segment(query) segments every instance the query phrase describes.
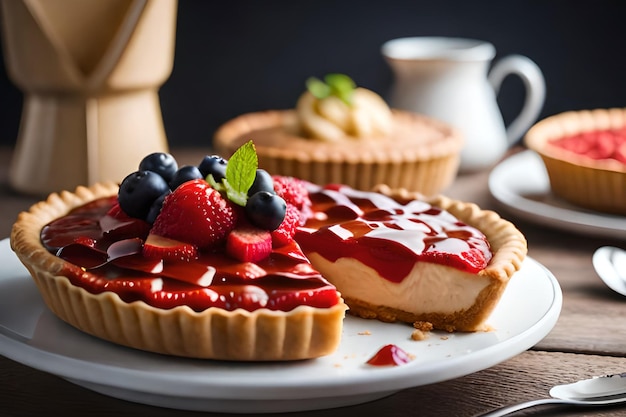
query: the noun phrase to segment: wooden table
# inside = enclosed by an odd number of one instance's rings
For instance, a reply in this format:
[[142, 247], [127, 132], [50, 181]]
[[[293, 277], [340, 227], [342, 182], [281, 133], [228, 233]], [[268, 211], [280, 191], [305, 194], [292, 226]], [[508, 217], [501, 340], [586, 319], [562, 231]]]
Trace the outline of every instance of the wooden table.
[[[556, 230], [522, 221], [506, 214], [489, 195], [487, 187], [487, 172], [460, 176], [446, 194], [478, 203], [482, 207], [495, 209], [515, 223], [528, 239], [530, 256], [548, 268], [557, 278], [562, 288], [564, 299], [562, 313], [553, 331], [534, 347], [494, 367], [450, 381], [405, 390], [383, 399], [365, 404], [337, 409], [295, 413], [299, 416], [345, 416], [350, 415], [413, 416], [470, 416], [504, 405], [547, 396], [549, 388], [555, 384], [606, 374], [626, 372], [626, 299], [614, 293], [603, 284], [592, 268], [591, 259], [594, 250], [603, 245], [626, 246], [626, 241], [587, 237]], [[0, 357], [0, 416], [118, 416], [185, 417], [216, 414], [179, 411], [126, 402], [92, 392], [57, 377]], [[8, 237], [11, 226], [18, 212], [27, 208], [38, 199], [15, 194], [7, 184], [7, 167], [12, 150], [0, 147], [0, 238]], [[578, 409], [549, 406], [520, 413], [546, 416], [585, 415], [611, 416], [626, 415], [626, 408], [612, 407], [608, 408]], [[207, 150], [173, 150], [180, 163], [196, 163]]]

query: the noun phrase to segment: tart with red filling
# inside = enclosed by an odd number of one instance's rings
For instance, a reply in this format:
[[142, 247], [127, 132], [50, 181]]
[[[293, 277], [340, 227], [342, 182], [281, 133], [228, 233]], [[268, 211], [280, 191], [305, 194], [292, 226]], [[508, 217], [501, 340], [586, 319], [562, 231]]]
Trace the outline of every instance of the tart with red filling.
[[552, 192], [568, 202], [580, 207], [613, 214], [626, 215], [626, 109], [599, 109], [588, 111], [572, 111], [549, 117], [539, 122], [529, 130], [525, 138], [526, 145], [540, 155], [547, 170]]
[[481, 330], [512, 275], [520, 268], [526, 253], [526, 240], [512, 224], [473, 205], [440, 197], [424, 200], [416, 194], [381, 187], [375, 192], [361, 192], [346, 186], [318, 186], [290, 177], [272, 176], [256, 168], [254, 148], [250, 142], [235, 153], [229, 161], [207, 156], [197, 167], [178, 167], [169, 154], [151, 154], [120, 184], [99, 184], [53, 195], [20, 215], [11, 232], [11, 246], [32, 275], [51, 311], [80, 330], [115, 343], [147, 351], [188, 357], [246, 361], [311, 359], [334, 352], [340, 342], [346, 302], [354, 314], [362, 317], [425, 324], [436, 329], [468, 331]]

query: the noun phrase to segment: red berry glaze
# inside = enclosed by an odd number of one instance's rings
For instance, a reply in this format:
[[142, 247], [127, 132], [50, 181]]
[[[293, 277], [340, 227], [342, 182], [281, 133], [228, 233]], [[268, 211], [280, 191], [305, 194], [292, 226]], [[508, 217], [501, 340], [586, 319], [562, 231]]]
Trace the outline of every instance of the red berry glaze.
[[215, 247], [210, 250], [198, 251], [197, 259], [187, 260], [174, 259], [167, 256], [151, 258], [143, 256], [144, 240], [139, 237], [117, 240], [109, 234], [105, 235], [99, 224], [117, 198], [112, 197], [97, 200], [75, 209], [67, 215], [52, 222], [43, 229], [41, 235], [42, 241], [48, 250], [67, 261], [65, 270], [59, 273], [68, 277], [73, 284], [95, 294], [105, 291], [114, 291], [125, 302], [143, 301], [155, 307], [167, 309], [185, 305], [195, 311], [216, 307], [231, 311], [239, 308], [250, 311], [262, 308], [287, 312], [300, 305], [328, 308], [340, 303], [340, 298], [335, 288], [312, 268], [294, 241], [279, 248], [271, 249], [271, 237], [267, 231], [271, 253], [263, 259], [256, 262], [241, 262], [227, 255], [223, 246]]
[[409, 363], [411, 359], [407, 352], [397, 346], [392, 344], [389, 344], [382, 347], [374, 356], [369, 359], [366, 363], [373, 366], [397, 366]]
[[304, 228], [297, 228], [295, 239], [306, 253], [315, 252], [332, 262], [340, 258], [353, 258], [377, 271], [380, 276], [392, 282], [401, 282], [412, 270], [417, 262], [430, 262], [448, 266], [471, 273], [477, 273], [486, 267], [492, 255], [488, 241], [480, 231], [461, 222], [449, 213], [422, 201], [417, 200], [403, 204], [381, 194], [359, 191], [346, 187], [318, 187], [310, 184], [310, 196], [314, 213]]

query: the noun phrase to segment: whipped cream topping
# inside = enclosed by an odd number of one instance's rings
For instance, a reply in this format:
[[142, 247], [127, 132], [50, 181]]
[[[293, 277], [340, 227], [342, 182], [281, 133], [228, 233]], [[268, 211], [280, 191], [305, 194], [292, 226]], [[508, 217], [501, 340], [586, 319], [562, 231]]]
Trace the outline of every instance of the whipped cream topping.
[[344, 139], [370, 137], [386, 137], [392, 132], [392, 113], [385, 101], [377, 94], [370, 90], [360, 87], [354, 90], [350, 105], [335, 96], [329, 96], [322, 99], [318, 99], [308, 91], [302, 94], [297, 103], [296, 110], [301, 127], [307, 137], [332, 142]]

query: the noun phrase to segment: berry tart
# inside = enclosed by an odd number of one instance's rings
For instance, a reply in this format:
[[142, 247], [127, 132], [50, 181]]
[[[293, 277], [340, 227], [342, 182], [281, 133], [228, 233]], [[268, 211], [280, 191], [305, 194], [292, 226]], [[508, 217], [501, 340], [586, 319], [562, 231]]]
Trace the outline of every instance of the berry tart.
[[588, 111], [571, 111], [549, 117], [539, 122], [529, 130], [525, 137], [526, 146], [540, 155], [546, 167], [552, 191], [555, 195], [577, 206], [611, 214], [626, 215], [626, 109], [599, 109]]
[[299, 98], [295, 109], [254, 112], [238, 116], [221, 126], [214, 135], [213, 144], [220, 155], [229, 155], [250, 138], [254, 138], [261, 167], [275, 174], [300, 178], [316, 184], [341, 183], [358, 189], [369, 190], [377, 184], [386, 184], [393, 188], [403, 188], [427, 195], [437, 194], [451, 184], [457, 174], [463, 141], [459, 133], [448, 125], [422, 115], [390, 108], [380, 96], [370, 90], [356, 86], [350, 78], [341, 74], [328, 74], [323, 81], [313, 78], [307, 80], [307, 89]]
[[139, 170], [130, 174], [119, 184], [101, 184], [52, 195], [19, 216], [11, 232], [11, 246], [33, 277], [48, 307], [59, 317], [80, 330], [115, 343], [152, 352], [188, 357], [243, 361], [298, 360], [318, 357], [334, 352], [340, 341], [346, 306], [336, 289], [311, 266], [292, 237], [308, 208], [308, 196], [284, 192], [288, 179], [274, 179], [265, 172], [257, 169], [253, 145], [249, 143], [236, 152], [228, 163], [219, 157], [206, 156], [198, 166], [179, 167], [169, 154], [153, 153], [140, 162]]

